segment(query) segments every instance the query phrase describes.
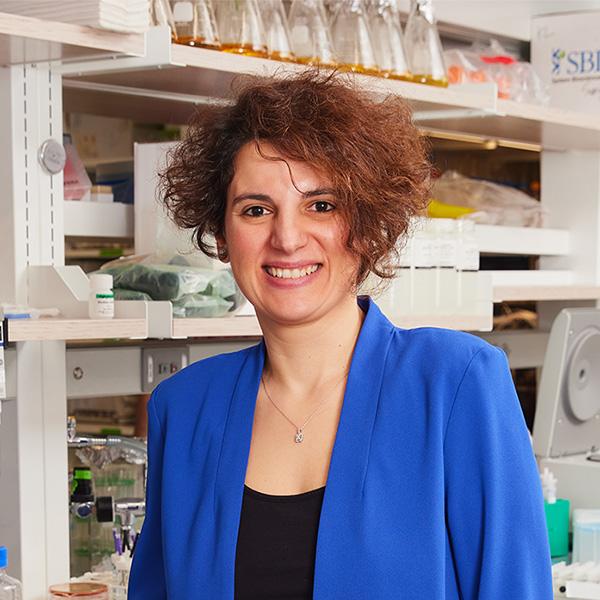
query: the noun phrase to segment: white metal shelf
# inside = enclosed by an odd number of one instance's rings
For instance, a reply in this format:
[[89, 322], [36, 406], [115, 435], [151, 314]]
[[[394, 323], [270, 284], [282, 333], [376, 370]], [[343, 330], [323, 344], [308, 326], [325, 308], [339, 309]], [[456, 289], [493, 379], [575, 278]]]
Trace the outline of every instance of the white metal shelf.
[[134, 238], [134, 215], [133, 206], [116, 202], [107, 203], [97, 202], [64, 201], [64, 236], [72, 236], [96, 238]]
[[64, 62], [94, 59], [104, 56], [127, 55], [143, 56], [145, 52], [145, 39], [143, 34], [125, 34], [58, 22], [51, 22], [8, 13], [0, 13], [0, 64], [4, 65], [58, 61]]
[[554, 256], [568, 256], [570, 247], [570, 233], [566, 230], [526, 227], [511, 227], [491, 225], [476, 225], [475, 229], [480, 252], [488, 254], [525, 255], [539, 256], [543, 255]]
[[[168, 43], [167, 32], [153, 28], [147, 35], [152, 41], [148, 46], [156, 49], [153, 66], [147, 58], [136, 70], [134, 60], [128, 68], [120, 68], [105, 61], [72, 66], [64, 77], [64, 102], [67, 110], [77, 111], [84, 107], [100, 114], [130, 116], [168, 123], [186, 123], [196, 105], [213, 102], [227, 97], [234, 77], [245, 73], [260, 74], [283, 73], [308, 68], [303, 66]], [[397, 94], [407, 98], [415, 111], [415, 120], [430, 129], [540, 145], [550, 149], [600, 149], [600, 116], [580, 114], [572, 111], [497, 99], [495, 86], [485, 84], [442, 88], [357, 74], [356, 80], [361, 87], [378, 96]], [[190, 76], [190, 69], [198, 69], [197, 74]]]

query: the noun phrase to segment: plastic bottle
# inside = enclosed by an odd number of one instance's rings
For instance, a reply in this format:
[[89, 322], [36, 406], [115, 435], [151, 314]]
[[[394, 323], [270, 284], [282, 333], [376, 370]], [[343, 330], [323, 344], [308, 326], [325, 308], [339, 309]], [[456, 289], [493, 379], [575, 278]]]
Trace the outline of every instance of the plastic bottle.
[[22, 600], [23, 596], [21, 581], [11, 577], [6, 573], [7, 563], [7, 548], [3, 546], [0, 546], [0, 600]]
[[435, 291], [434, 247], [434, 238], [429, 220], [424, 217], [413, 217], [412, 222], [413, 237], [412, 242], [412, 248], [413, 268], [411, 272], [413, 276], [413, 291], [412, 314], [427, 315], [432, 313]]
[[123, 554], [115, 553], [111, 554], [112, 572], [112, 580], [113, 596], [114, 600], [121, 599], [125, 600], [127, 598], [129, 578], [132, 560], [131, 554], [127, 549]]
[[479, 263], [480, 257], [478, 242], [475, 230], [475, 222], [467, 219], [457, 219], [456, 224], [458, 235], [457, 258], [458, 281], [457, 283], [457, 313], [475, 315], [477, 308], [478, 278]]
[[434, 239], [433, 250], [433, 260], [435, 272], [434, 302], [432, 309], [433, 314], [444, 315], [454, 315], [456, 311], [457, 287], [457, 237], [454, 219], [441, 219], [432, 219], [430, 225]]
[[89, 311], [89, 317], [92, 319], [110, 319], [114, 317], [114, 295], [112, 290], [113, 278], [110, 274], [95, 273], [90, 276]]

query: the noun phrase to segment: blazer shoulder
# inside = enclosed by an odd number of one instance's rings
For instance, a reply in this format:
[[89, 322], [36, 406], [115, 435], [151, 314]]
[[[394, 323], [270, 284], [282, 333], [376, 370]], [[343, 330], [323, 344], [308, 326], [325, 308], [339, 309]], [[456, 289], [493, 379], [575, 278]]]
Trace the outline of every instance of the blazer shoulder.
[[157, 385], [154, 394], [158, 398], [168, 398], [171, 403], [175, 397], [183, 398], [192, 392], [197, 396], [203, 393], [212, 393], [219, 396], [228, 382], [234, 382], [248, 358], [261, 352], [261, 344], [260, 344], [234, 352], [219, 354], [194, 362]]
[[499, 348], [492, 345], [478, 336], [466, 332], [430, 327], [425, 327], [406, 330], [395, 328], [392, 345], [397, 351], [408, 350], [411, 354], [416, 353], [427, 358], [430, 363], [439, 362], [446, 364], [453, 362], [463, 363], [468, 362], [478, 353], [494, 355], [505, 358], [504, 352]]

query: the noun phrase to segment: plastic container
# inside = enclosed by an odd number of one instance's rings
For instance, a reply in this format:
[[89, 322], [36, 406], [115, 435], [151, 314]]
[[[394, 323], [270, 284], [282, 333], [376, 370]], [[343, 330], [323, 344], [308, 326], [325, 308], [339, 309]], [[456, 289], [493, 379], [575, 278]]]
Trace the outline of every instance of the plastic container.
[[22, 585], [20, 581], [9, 576], [6, 572], [8, 562], [7, 559], [7, 548], [3, 546], [0, 546], [0, 600], [22, 600], [23, 596], [22, 589]]
[[90, 277], [89, 310], [89, 315], [90, 319], [110, 319], [114, 317], [114, 294], [112, 289], [113, 281], [113, 276], [109, 274], [93, 273]]
[[573, 547], [572, 558], [573, 562], [583, 562], [592, 561], [596, 563], [600, 563], [600, 509], [575, 509], [573, 512]]

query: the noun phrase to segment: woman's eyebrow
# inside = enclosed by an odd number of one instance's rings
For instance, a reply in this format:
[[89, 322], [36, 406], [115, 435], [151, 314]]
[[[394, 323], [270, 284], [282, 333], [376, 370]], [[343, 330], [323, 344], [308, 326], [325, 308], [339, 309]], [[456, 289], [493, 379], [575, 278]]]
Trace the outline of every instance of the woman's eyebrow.
[[265, 202], [272, 202], [271, 197], [265, 194], [255, 193], [250, 192], [250, 193], [241, 194], [235, 197], [232, 201], [231, 208], [235, 207], [239, 203], [248, 200], [258, 201]]
[[[249, 192], [236, 196], [232, 201], [231, 207], [234, 207], [241, 202], [248, 200], [271, 203], [272, 199], [269, 195], [265, 194]], [[307, 199], [322, 196], [334, 196], [335, 192], [333, 188], [318, 188], [302, 192], [302, 198]]]
[[306, 192], [302, 192], [303, 198], [311, 198], [316, 196], [320, 196], [327, 195], [335, 196], [335, 192], [333, 188], [318, 188], [314, 190], [310, 190]]

